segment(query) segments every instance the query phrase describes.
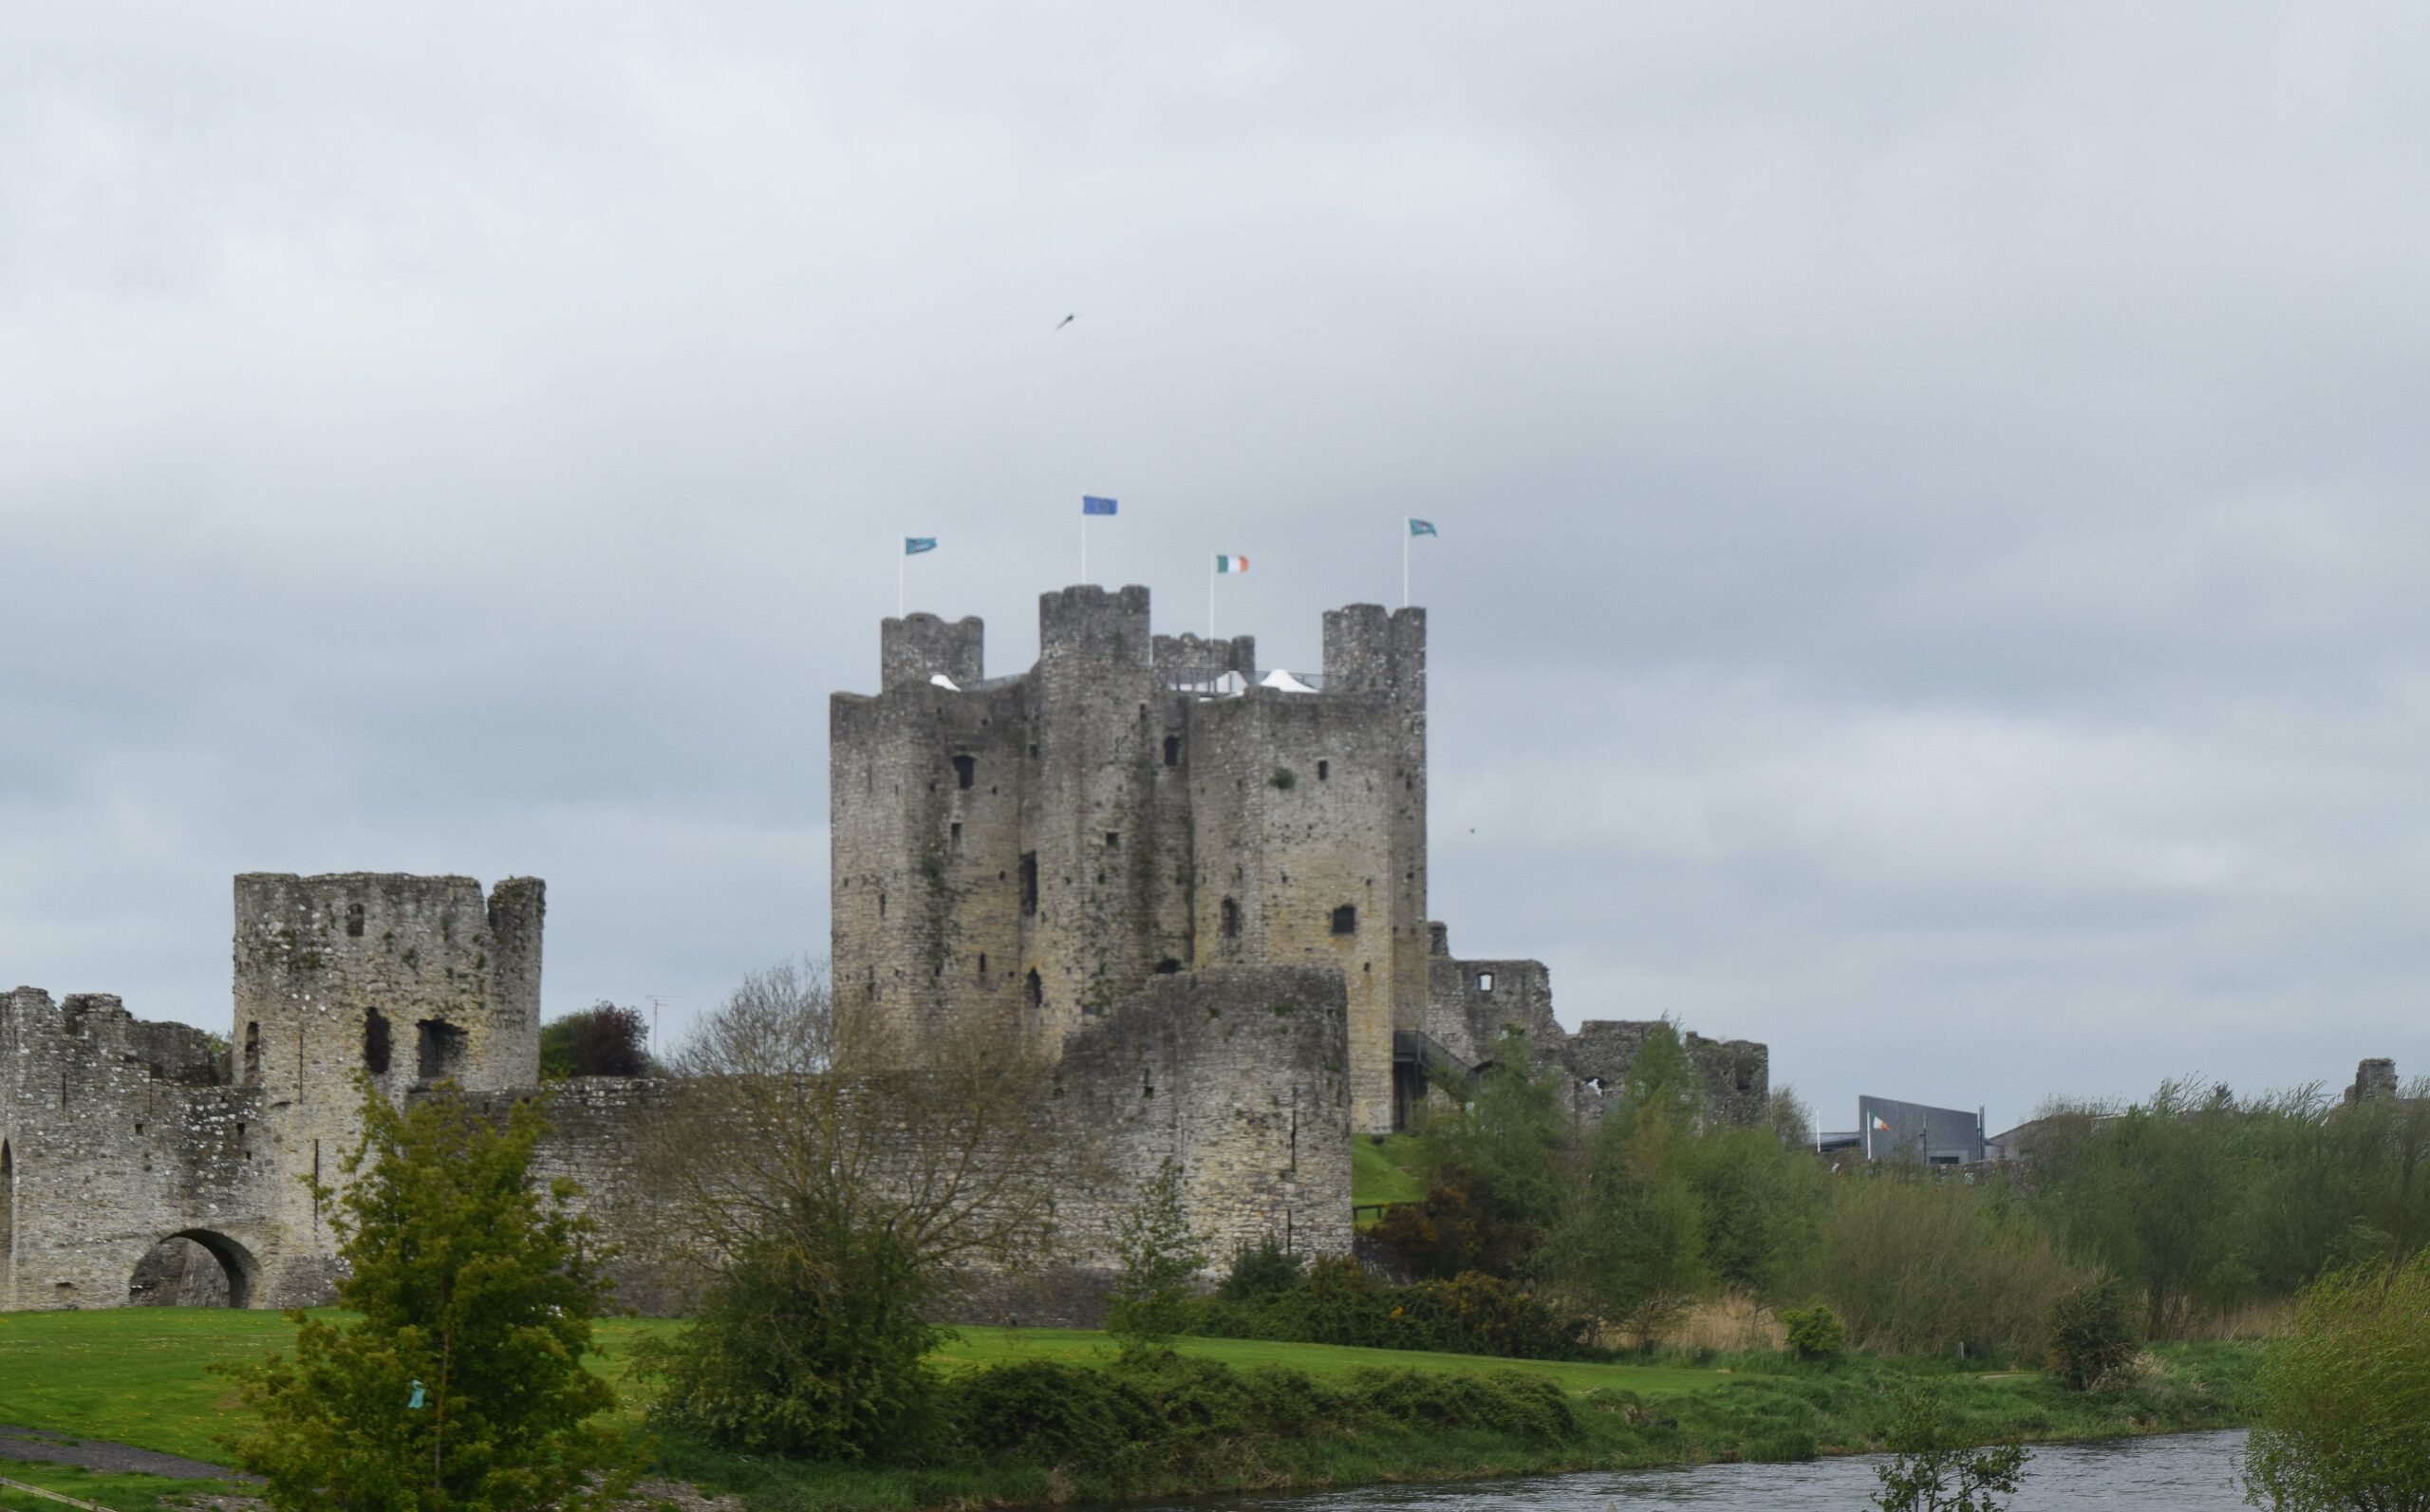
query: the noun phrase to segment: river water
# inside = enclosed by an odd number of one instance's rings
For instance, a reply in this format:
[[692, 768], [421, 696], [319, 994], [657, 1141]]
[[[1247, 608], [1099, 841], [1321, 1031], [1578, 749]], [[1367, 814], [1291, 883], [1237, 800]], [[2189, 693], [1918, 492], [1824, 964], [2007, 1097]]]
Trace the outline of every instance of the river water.
[[[1380, 1486], [1310, 1494], [1229, 1497], [1169, 1504], [1173, 1508], [1306, 1512], [1393, 1512], [1397, 1509], [1493, 1507], [1498, 1512], [1582, 1512], [1677, 1506], [1771, 1512], [1859, 1512], [1878, 1491], [1877, 1456], [1856, 1456], [1792, 1465], [1729, 1465], [1679, 1469], [1586, 1473], [1430, 1486]], [[2245, 1506], [2236, 1479], [2245, 1435], [2238, 1431], [2117, 1440], [2079, 1446], [2034, 1447], [2009, 1512], [2070, 1512], [2089, 1508], [2141, 1508], [2156, 1512], [2231, 1512]]]

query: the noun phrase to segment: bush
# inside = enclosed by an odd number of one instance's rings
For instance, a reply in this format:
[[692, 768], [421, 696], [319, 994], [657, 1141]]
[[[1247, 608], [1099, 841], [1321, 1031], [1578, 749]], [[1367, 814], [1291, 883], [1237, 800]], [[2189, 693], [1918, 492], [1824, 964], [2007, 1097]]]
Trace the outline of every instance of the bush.
[[1366, 1371], [1353, 1375], [1351, 1394], [1357, 1407], [1411, 1428], [1485, 1430], [1541, 1441], [1567, 1437], [1579, 1430], [1575, 1411], [1558, 1385], [1546, 1377], [1502, 1370], [1485, 1375], [1407, 1371]]
[[1827, 1305], [1818, 1302], [1809, 1309], [1783, 1309], [1779, 1316], [1785, 1326], [1787, 1344], [1798, 1358], [1809, 1360], [1830, 1360], [1840, 1358], [1845, 1352], [1844, 1329], [1838, 1317]]
[[1243, 1246], [1236, 1250], [1232, 1264], [1216, 1295], [1227, 1301], [1252, 1301], [1288, 1294], [1302, 1282], [1301, 1261], [1297, 1255], [1284, 1249], [1269, 1234], [1257, 1246]]
[[1113, 1372], [1040, 1360], [1010, 1364], [970, 1373], [955, 1382], [953, 1406], [964, 1445], [989, 1459], [1045, 1467], [1066, 1466], [1118, 1475], [1129, 1460], [1164, 1437], [1162, 1418], [1151, 1401]]
[[851, 1240], [854, 1253], [839, 1273], [806, 1263], [795, 1251], [765, 1243], [737, 1255], [704, 1295], [692, 1324], [669, 1341], [645, 1341], [639, 1352], [644, 1370], [664, 1382], [652, 1420], [730, 1448], [842, 1461], [874, 1458], [902, 1446], [931, 1442], [939, 1423], [940, 1386], [925, 1356], [942, 1335], [921, 1316], [931, 1289], [916, 1264], [880, 1233]]
[[2140, 1342], [2132, 1319], [2131, 1303], [2123, 1286], [2111, 1278], [2106, 1277], [2063, 1295], [2053, 1306], [2047, 1327], [2047, 1368], [2073, 1391], [2087, 1391], [2130, 1364], [2136, 1357]]
[[[1537, 1296], [1492, 1276], [1470, 1272], [1450, 1279], [1400, 1287], [1382, 1285], [1349, 1257], [1320, 1256], [1288, 1287], [1243, 1297], [1252, 1281], [1230, 1282], [1215, 1297], [1192, 1301], [1183, 1331], [1206, 1337], [1242, 1337], [1392, 1349], [1441, 1351], [1518, 1358], [1595, 1358], [1590, 1321], [1559, 1311]], [[1281, 1279], [1278, 1272], [1254, 1284], [1272, 1285]]]
[[2419, 1507], [2430, 1504], [2430, 1250], [2399, 1266], [2372, 1266], [2330, 1274], [2303, 1294], [2290, 1333], [2265, 1356], [2253, 1392], [2255, 1414], [2244, 1470], [2252, 1499], [2288, 1512], [2337, 1507]]

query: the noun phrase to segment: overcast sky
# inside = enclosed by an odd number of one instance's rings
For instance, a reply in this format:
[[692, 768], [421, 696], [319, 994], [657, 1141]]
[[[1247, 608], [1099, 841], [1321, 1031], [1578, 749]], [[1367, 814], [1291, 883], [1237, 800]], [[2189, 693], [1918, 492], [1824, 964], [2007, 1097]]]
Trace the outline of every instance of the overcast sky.
[[912, 607], [987, 619], [991, 673], [1030, 664], [1038, 592], [1076, 580], [1080, 493], [1122, 498], [1090, 542], [1094, 579], [1152, 588], [1161, 629], [1205, 629], [1210, 554], [1250, 556], [1216, 608], [1273, 665], [1314, 667], [1324, 607], [1398, 597], [1402, 515], [1434, 519], [1414, 580], [1431, 617], [1432, 905], [1461, 953], [1545, 960], [1562, 1018], [1674, 1017], [1706, 1035], [1752, 1037], [1834, 1128], [1862, 1091], [2028, 1116], [2046, 1094], [2132, 1096], [2169, 1075], [2342, 1087], [2366, 1054], [2430, 1073], [2430, 21], [2420, 8], [2057, 5], [649, 7], [585, 1], [554, 7], [13, 6], [0, 24], [0, 984], [122, 993], [138, 1014], [226, 1028], [233, 873], [375, 869], [548, 879], [547, 1012], [666, 995], [669, 1032], [748, 971], [827, 940], [826, 696], [872, 688], [904, 532], [943, 539], [909, 567]]

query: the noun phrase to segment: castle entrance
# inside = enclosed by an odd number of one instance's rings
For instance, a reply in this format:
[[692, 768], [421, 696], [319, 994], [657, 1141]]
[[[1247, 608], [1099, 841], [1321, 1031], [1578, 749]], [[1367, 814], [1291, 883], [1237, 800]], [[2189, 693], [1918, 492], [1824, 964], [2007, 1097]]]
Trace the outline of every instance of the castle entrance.
[[128, 1306], [247, 1307], [250, 1303], [257, 1263], [249, 1249], [221, 1234], [207, 1230], [184, 1230], [160, 1240], [139, 1260], [129, 1279]]

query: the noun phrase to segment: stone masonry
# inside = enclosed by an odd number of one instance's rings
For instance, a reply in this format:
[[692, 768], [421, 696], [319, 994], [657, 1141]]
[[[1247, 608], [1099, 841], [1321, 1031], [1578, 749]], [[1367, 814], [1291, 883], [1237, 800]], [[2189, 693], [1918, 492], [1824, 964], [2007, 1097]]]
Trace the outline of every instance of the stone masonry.
[[[1355, 605], [1324, 615], [1321, 673], [1260, 672], [1254, 640], [1153, 635], [1146, 589], [1078, 587], [1041, 595], [1039, 662], [1018, 677], [986, 678], [981, 622], [917, 614], [883, 623], [879, 693], [832, 699], [832, 990], [888, 1016], [914, 1049], [950, 1027], [1025, 1042], [1057, 1058], [1056, 1120], [1104, 1149], [1105, 1179], [1064, 1204], [1065, 1263], [1038, 1281], [997, 1287], [974, 1316], [1086, 1321], [1102, 1297], [1113, 1223], [1167, 1160], [1179, 1167], [1195, 1223], [1214, 1260], [1268, 1236], [1306, 1253], [1351, 1248], [1350, 1139], [1392, 1129], [1522, 1044], [1535, 1071], [1566, 1074], [1582, 1115], [1617, 1085], [1652, 1025], [1592, 1020], [1571, 1036], [1553, 1017], [1549, 972], [1534, 960], [1453, 960], [1444, 925], [1427, 922], [1425, 611]], [[544, 888], [540, 881], [359, 874], [239, 876], [234, 885], [234, 1010], [225, 1050], [189, 1027], [139, 1021], [114, 997], [0, 995], [0, 1309], [182, 1301], [277, 1307], [329, 1299], [336, 1241], [314, 1185], [334, 1186], [360, 1134], [360, 1087], [403, 1101], [444, 1082], [493, 1110], [537, 1101], [552, 1121], [540, 1172], [576, 1178], [612, 1226], [644, 1128], [682, 1088], [666, 1080], [537, 1082]], [[1687, 1036], [1715, 1117], [1753, 1121], [1769, 1092], [1764, 1046]], [[617, 1277], [626, 1302], [648, 1312], [680, 1308], [682, 1294], [636, 1252]]]

